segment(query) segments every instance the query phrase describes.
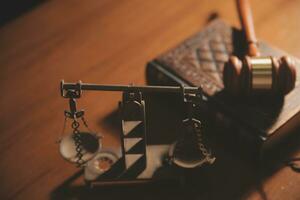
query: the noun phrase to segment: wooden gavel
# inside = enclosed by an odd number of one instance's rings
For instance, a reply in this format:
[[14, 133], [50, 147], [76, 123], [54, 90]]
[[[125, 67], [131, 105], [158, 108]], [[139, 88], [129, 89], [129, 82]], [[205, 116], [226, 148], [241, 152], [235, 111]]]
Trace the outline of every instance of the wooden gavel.
[[241, 25], [246, 37], [247, 43], [248, 45], [247, 54], [242, 61], [235, 56], [231, 56], [224, 67], [223, 76], [224, 86], [227, 91], [234, 95], [246, 94], [265, 93], [279, 94], [284, 95], [290, 92], [295, 87], [296, 77], [296, 70], [294, 61], [287, 56], [279, 57], [265, 56], [261, 57], [259, 52], [253, 24], [252, 14], [248, 0], [237, 0], [237, 4]]

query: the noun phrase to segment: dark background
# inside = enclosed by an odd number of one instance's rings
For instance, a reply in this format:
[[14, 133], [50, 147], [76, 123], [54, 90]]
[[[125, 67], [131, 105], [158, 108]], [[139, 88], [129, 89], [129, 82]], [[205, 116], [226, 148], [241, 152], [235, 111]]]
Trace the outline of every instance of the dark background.
[[29, 11], [37, 6], [42, 3], [46, 1], [47, 0], [5, 0], [0, 2], [0, 26], [2, 26], [19, 16]]

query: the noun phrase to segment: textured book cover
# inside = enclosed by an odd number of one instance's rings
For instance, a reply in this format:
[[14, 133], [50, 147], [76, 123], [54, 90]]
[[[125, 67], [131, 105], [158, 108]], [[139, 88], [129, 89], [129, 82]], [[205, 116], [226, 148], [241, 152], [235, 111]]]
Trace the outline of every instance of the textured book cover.
[[[283, 98], [258, 96], [254, 98], [234, 98], [225, 92], [222, 79], [222, 73], [224, 64], [232, 53], [240, 57], [245, 56], [246, 45], [242, 32], [228, 25], [221, 20], [217, 19], [208, 24], [203, 30], [186, 40], [174, 48], [161, 55], [147, 64], [146, 77], [149, 84], [164, 85], [185, 84], [195, 86], [202, 86], [204, 92], [207, 97], [207, 112], [214, 116], [217, 125], [220, 125], [221, 129], [226, 128], [224, 132], [225, 136], [229, 138], [234, 138], [234, 141], [242, 143], [243, 148], [247, 148], [252, 151], [261, 151], [269, 148], [297, 129], [300, 121], [300, 103], [300, 94], [299, 81], [300, 71], [299, 73], [300, 62], [296, 58], [297, 76], [297, 80], [295, 89]], [[262, 55], [282, 56], [288, 54], [259, 41], [259, 47]]]

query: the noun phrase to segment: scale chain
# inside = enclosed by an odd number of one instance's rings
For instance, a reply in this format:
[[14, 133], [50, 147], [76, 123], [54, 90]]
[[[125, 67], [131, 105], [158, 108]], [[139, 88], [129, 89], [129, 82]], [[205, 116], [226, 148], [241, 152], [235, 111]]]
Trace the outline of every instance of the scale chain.
[[196, 133], [198, 143], [198, 147], [203, 155], [207, 158], [210, 158], [211, 156], [211, 155], [208, 151], [203, 143], [202, 139], [201, 128], [196, 122], [194, 125], [194, 126]]
[[77, 120], [74, 119], [73, 124], [72, 122], [73, 133], [73, 137], [75, 142], [76, 152], [76, 159], [77, 157], [76, 163], [78, 167], [81, 167], [83, 165], [84, 161], [82, 158], [83, 156], [82, 150], [83, 152], [82, 143], [82, 139], [80, 133], [78, 129], [80, 125], [77, 121]]
[[84, 125], [87, 129], [89, 132], [93, 133], [93, 132], [89, 127], [87, 122], [85, 118], [82, 116], [81, 119]]

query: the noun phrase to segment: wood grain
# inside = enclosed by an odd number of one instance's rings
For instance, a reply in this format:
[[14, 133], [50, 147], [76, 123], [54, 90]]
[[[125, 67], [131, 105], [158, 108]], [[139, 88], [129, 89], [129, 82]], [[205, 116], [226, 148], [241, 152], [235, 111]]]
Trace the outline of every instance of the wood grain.
[[[63, 125], [63, 111], [67, 106], [67, 102], [60, 97], [58, 88], [60, 79], [71, 81], [81, 80], [87, 82], [118, 84], [136, 83], [134, 84], [145, 84], [144, 72], [146, 62], [175, 45], [202, 28], [211, 12], [216, 12], [229, 23], [238, 26], [238, 19], [234, 1], [208, 0], [188, 0], [182, 1], [164, 0], [142, 1], [92, 0], [88, 1], [72, 0], [52, 0], [44, 3], [30, 12], [0, 28], [0, 82], [2, 94], [0, 101], [1, 110], [0, 121], [0, 148], [1, 152], [0, 173], [0, 199], [58, 199], [53, 196], [53, 191], [79, 170], [60, 158], [56, 142]], [[294, 55], [300, 57], [300, 23], [299, 0], [286, 1], [282, 0], [266, 1], [252, 0], [252, 5], [257, 37]], [[300, 199], [300, 175], [287, 168], [283, 168], [261, 182], [259, 186], [240, 191], [212, 187], [203, 195], [195, 195], [195, 197], [206, 199], [219, 199], [223, 196], [246, 199]], [[86, 93], [79, 103], [86, 111], [90, 126], [105, 135], [105, 145], [118, 146], [117, 130], [106, 120], [116, 108], [121, 94], [101, 93]], [[225, 176], [228, 171], [237, 172], [240, 182], [244, 183], [241, 169], [224, 169], [220, 180], [225, 186], [231, 177]], [[152, 190], [146, 190], [143, 197], [147, 199], [169, 197], [161, 192], [151, 193]], [[110, 194], [108, 189], [99, 194], [117, 198], [116, 194]], [[182, 198], [186, 196], [185, 192], [176, 191], [177, 197]], [[119, 189], [119, 194], [129, 194], [127, 190]]]

